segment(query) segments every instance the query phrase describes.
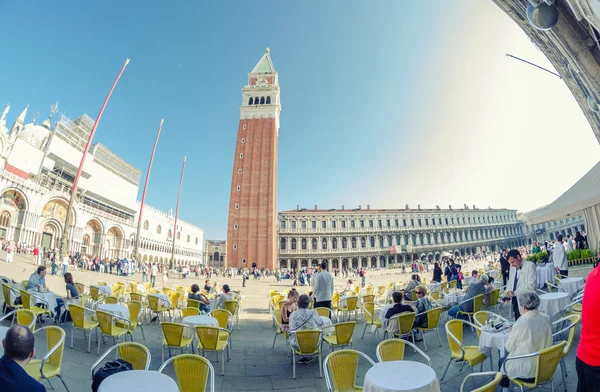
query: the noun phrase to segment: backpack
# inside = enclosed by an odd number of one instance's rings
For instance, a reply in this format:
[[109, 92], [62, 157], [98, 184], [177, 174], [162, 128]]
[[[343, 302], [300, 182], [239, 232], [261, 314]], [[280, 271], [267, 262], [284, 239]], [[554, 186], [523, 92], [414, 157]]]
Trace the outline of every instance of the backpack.
[[97, 392], [102, 381], [108, 377], [114, 374], [125, 371], [133, 370], [132, 364], [128, 362], [121, 359], [116, 359], [115, 361], [111, 361], [104, 364], [93, 376], [92, 391]]

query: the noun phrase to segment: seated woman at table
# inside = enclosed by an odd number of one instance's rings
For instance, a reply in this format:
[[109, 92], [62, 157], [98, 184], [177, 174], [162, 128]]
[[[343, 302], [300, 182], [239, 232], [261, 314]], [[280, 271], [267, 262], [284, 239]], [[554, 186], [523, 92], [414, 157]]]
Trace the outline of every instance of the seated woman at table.
[[281, 311], [282, 321], [281, 328], [282, 332], [289, 332], [289, 319], [292, 313], [297, 310], [297, 302], [299, 297], [299, 293], [297, 292], [295, 288], [292, 288], [288, 294], [288, 298], [286, 302], [281, 306]]
[[206, 296], [200, 292], [200, 287], [196, 284], [192, 284], [191, 289], [192, 293], [188, 293], [188, 299], [196, 300], [200, 302], [200, 310], [206, 313], [210, 312], [210, 302]]
[[[537, 357], [533, 357], [513, 360], [506, 363], [505, 370], [502, 365], [507, 358], [534, 353], [550, 347], [553, 343], [551, 319], [546, 314], [539, 312], [540, 299], [536, 293], [531, 291], [524, 291], [518, 294], [518, 301], [521, 307], [521, 316], [512, 327], [511, 331], [505, 344], [506, 356], [500, 360], [500, 371], [504, 374], [508, 374], [511, 379], [518, 378], [528, 382], [533, 382], [536, 375], [537, 363]], [[505, 392], [509, 391], [510, 380], [505, 376], [501, 381], [502, 391]]]
[[[289, 318], [289, 332], [295, 332], [299, 330], [310, 330], [321, 329], [325, 326], [324, 322], [315, 310], [308, 309], [310, 303], [310, 299], [308, 295], [304, 294], [298, 297], [297, 305], [298, 307], [296, 311], [292, 312]], [[299, 350], [295, 334], [291, 333], [288, 338], [288, 342], [295, 350]], [[314, 359], [311, 357], [301, 357], [299, 361], [301, 363], [309, 363]]]
[[411, 280], [408, 284], [404, 290], [405, 294], [404, 296], [406, 300], [410, 301], [414, 300], [412, 297], [412, 290], [416, 288], [421, 282], [420, 277], [418, 274], [412, 274], [411, 276]]
[[[60, 323], [61, 317], [61, 312], [62, 308], [65, 303], [79, 298], [79, 294], [77, 288], [74, 283], [73, 277], [71, 273], [68, 272], [64, 274], [64, 280], [66, 284], [66, 297], [57, 297], [56, 301], [58, 306], [54, 309], [55, 315], [55, 321]], [[65, 314], [65, 319], [62, 321], [71, 321], [67, 320], [67, 316]], [[68, 315], [68, 309], [66, 313]]]
[[223, 309], [225, 301], [231, 301], [236, 299], [235, 293], [231, 292], [229, 285], [225, 284], [222, 287], [222, 292], [217, 299], [216, 303], [215, 304], [215, 309]]
[[439, 283], [443, 282], [442, 281], [442, 270], [439, 264], [439, 262], [435, 262], [434, 265], [432, 282]]
[[353, 281], [350, 279], [349, 279], [346, 284], [345, 288], [337, 291], [342, 295], [347, 293], [353, 291]]
[[[486, 284], [488, 281], [487, 275], [482, 275], [481, 279], [472, 279], [472, 281], [467, 288], [466, 293], [465, 299], [462, 303], [451, 308], [448, 312], [448, 316], [456, 319], [459, 311], [468, 312], [472, 312], [474, 308], [474, 304], [472, 298], [478, 295], [486, 293], [486, 288], [484, 284], [484, 279]], [[466, 319], [468, 317], [465, 315], [460, 315], [460, 318]]]

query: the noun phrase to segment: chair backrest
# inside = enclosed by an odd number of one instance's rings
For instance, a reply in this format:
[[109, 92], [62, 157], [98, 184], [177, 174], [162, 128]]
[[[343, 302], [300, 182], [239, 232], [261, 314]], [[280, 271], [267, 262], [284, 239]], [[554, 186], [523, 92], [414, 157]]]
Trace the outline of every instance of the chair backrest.
[[154, 311], [157, 311], [159, 307], [159, 297], [150, 294], [150, 295], [147, 296], [148, 304], [149, 308]]
[[169, 293], [170, 309], [172, 310], [176, 308], [177, 308], [178, 305], [181, 298], [181, 293], [177, 291], [172, 291]]
[[21, 280], [21, 285], [23, 289], [26, 289], [28, 282], [28, 280], [23, 280], [22, 282]]
[[473, 312], [477, 312], [481, 310], [481, 307], [483, 303], [484, 295], [485, 294], [480, 294], [472, 298], [473, 302]]
[[448, 287], [448, 282], [442, 282], [440, 288], [442, 290], [447, 289]]
[[442, 308], [438, 307], [439, 308], [433, 308], [426, 312], [427, 314], [427, 329], [432, 329], [437, 328], [440, 318], [441, 318]]
[[210, 379], [210, 392], [214, 391], [214, 369], [212, 365], [206, 358], [193, 354], [182, 354], [173, 357], [163, 363], [158, 370], [160, 373], [172, 361], [180, 392], [206, 392], [209, 379]]
[[351, 311], [356, 310], [358, 299], [358, 297], [356, 296], [351, 296], [346, 299], [346, 305], [348, 310]]
[[107, 304], [118, 304], [118, 298], [114, 296], [106, 296], [108, 297], [104, 297], [104, 303]]
[[437, 300], [441, 299], [440, 298], [440, 292], [438, 291], [433, 291], [429, 293], [429, 295], [432, 299]]
[[113, 284], [111, 287], [111, 295], [117, 297], [121, 294], [121, 285], [117, 283], [118, 284]]
[[453, 280], [449, 282], [449, 287], [452, 288], [456, 288], [457, 282], [456, 280]]
[[541, 351], [540, 352], [537, 359], [537, 365], [535, 381], [536, 385], [544, 383], [551, 380], [562, 358], [564, 349], [567, 344], [568, 343], [564, 341], [559, 343]]
[[226, 300], [228, 301], [224, 301], [224, 309], [228, 310], [232, 315], [235, 315], [237, 313], [239, 305], [238, 301], [232, 300]]
[[161, 325], [164, 337], [166, 342], [168, 346], [173, 346], [180, 347], [183, 337], [184, 329], [185, 328], [184, 324], [180, 323], [167, 322], [163, 322]]
[[114, 320], [114, 314], [104, 311], [96, 310], [96, 315], [99, 323], [99, 327], [104, 334], [111, 335], [113, 334]]
[[129, 321], [133, 324], [138, 322], [139, 315], [141, 311], [143, 306], [141, 302], [139, 301], [132, 300], [127, 303], [127, 306], [130, 314]]
[[107, 286], [107, 283], [102, 281], [98, 281], [97, 284], [100, 286]]
[[146, 347], [141, 344], [133, 342], [124, 342], [118, 344], [118, 349], [120, 358], [132, 364], [134, 370], [148, 370], [151, 359], [151, 354], [147, 347]]
[[36, 320], [36, 316], [34, 312], [30, 310], [26, 309], [19, 309], [16, 311], [16, 315], [17, 323], [26, 326], [33, 332], [35, 329]]
[[384, 285], [380, 286], [378, 286], [378, 289], [376, 295], [378, 296], [382, 296], [384, 295], [386, 290], [386, 286]]
[[566, 341], [567, 344], [564, 351], [563, 356], [567, 355], [573, 342], [576, 328], [575, 328], [577, 324], [581, 321], [581, 315], [575, 313], [554, 322], [553, 323], [553, 332], [556, 327], [561, 329], [553, 333], [553, 339], [555, 343], [559, 341]]
[[373, 302], [363, 302], [363, 307], [365, 311], [365, 316], [366, 322], [371, 325], [374, 321], [375, 317], [374, 313], [375, 309], [375, 303]]
[[91, 296], [94, 301], [98, 301], [99, 299], [99, 288], [94, 286], [90, 286], [90, 292]]
[[299, 352], [303, 354], [312, 354], [318, 352], [320, 343], [321, 331], [319, 330], [300, 330], [295, 332], [296, 336], [296, 340], [299, 348]]
[[75, 285], [79, 294], [81, 295], [84, 294], [85, 290], [85, 288], [84, 284], [80, 283], [75, 283]]
[[31, 309], [31, 294], [27, 291], [22, 289], [20, 290], [19, 290], [22, 302], [23, 307], [26, 309]]
[[206, 350], [216, 350], [219, 342], [222, 329], [218, 327], [207, 326], [201, 325], [203, 326], [195, 326], [196, 334], [198, 339], [199, 347]]
[[356, 321], [351, 321], [347, 322], [341, 322], [334, 325], [335, 333], [337, 340], [338, 345], [342, 345], [349, 344], [351, 341], [354, 330], [356, 325]]
[[138, 284], [133, 282], [130, 282], [129, 287], [130, 293], [137, 293], [138, 289]]
[[396, 361], [404, 359], [405, 344], [402, 339], [389, 339], [381, 342], [377, 345], [376, 352], [377, 358], [379, 362]]
[[461, 386], [461, 392], [465, 391], [464, 390], [464, 386], [466, 385], [466, 381], [470, 378], [474, 376], [478, 376], [478, 375], [490, 377], [490, 376], [494, 375], [494, 379], [488, 383], [477, 388], [470, 392], [494, 392], [502, 379], [502, 373], [498, 372], [487, 372], [485, 373], [472, 373], [465, 378]]
[[368, 359], [371, 364], [374, 364], [372, 360], [365, 355], [355, 350], [339, 350], [329, 354], [326, 358], [323, 366], [325, 370], [327, 386], [332, 391], [352, 391], [357, 390], [356, 385], [356, 379], [359, 360], [361, 355]]
[[186, 307], [182, 309], [182, 317], [195, 316], [200, 315], [200, 311], [198, 308], [194, 307]]
[[139, 301], [137, 302], [143, 303], [143, 295], [140, 293], [135, 292], [131, 292], [130, 295], [130, 299], [134, 301]]
[[48, 351], [49, 354], [53, 349], [54, 351], [50, 354], [48, 362], [60, 370], [61, 365], [64, 351], [64, 343], [66, 335], [65, 331], [61, 328], [57, 326], [49, 326], [42, 329], [46, 329], [46, 335]]
[[399, 315], [398, 320], [398, 329], [400, 333], [401, 334], [405, 334], [410, 333], [413, 327], [416, 315], [416, 313], [414, 312], [407, 312]]
[[[479, 311], [475, 313], [474, 312], [473, 319], [475, 324], [482, 327], [486, 325], [489, 318], [489, 312], [485, 311]], [[476, 332], [479, 339], [481, 332], [478, 328]]]
[[69, 312], [70, 312], [73, 325], [78, 328], [83, 328], [85, 319], [85, 308], [82, 306], [73, 304], [69, 304]]
[[334, 292], [332, 298], [332, 307], [337, 307], [339, 303], [340, 295], [338, 292]]
[[14, 305], [10, 299], [11, 292], [11, 288], [7, 285], [4, 283], [2, 283], [2, 286], [3, 296], [6, 304], [10, 305], [11, 307]]
[[187, 306], [195, 308], [200, 309], [200, 304], [201, 302], [197, 300], [191, 299], [187, 299]]
[[489, 306], [493, 306], [498, 304], [498, 302], [500, 294], [500, 289], [493, 289], [489, 294]]
[[[223, 328], [227, 328], [229, 321], [229, 317], [232, 315], [225, 309], [214, 309], [208, 314], [218, 320], [219, 327]], [[281, 315], [280, 311], [279, 312]]]
[[[458, 359], [462, 358], [463, 354], [462, 348], [463, 336], [463, 321], [458, 319], [454, 319], [447, 322], [445, 326], [447, 338], [451, 352], [451, 356]], [[451, 338], [454, 337], [455, 339]]]
[[374, 302], [375, 300], [375, 295], [364, 295], [362, 298], [363, 303], [370, 302]]
[[368, 296], [369, 295], [373, 295], [374, 290], [374, 286], [370, 285], [369, 285], [366, 290]]
[[332, 311], [328, 308], [324, 307], [319, 307], [314, 309], [317, 313], [319, 316], [330, 317], [330, 312]]
[[273, 305], [277, 303], [282, 300], [284, 300], [284, 296], [276, 294], [271, 297], [271, 302]]

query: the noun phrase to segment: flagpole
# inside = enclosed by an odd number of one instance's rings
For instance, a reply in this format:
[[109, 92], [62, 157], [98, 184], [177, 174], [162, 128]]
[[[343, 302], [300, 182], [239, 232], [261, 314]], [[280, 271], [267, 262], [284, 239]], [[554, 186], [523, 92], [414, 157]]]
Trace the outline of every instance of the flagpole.
[[[152, 152], [149, 163], [146, 177], [140, 205], [139, 215], [137, 229], [136, 241], [135, 243], [134, 258], [138, 259], [138, 255], [140, 243], [140, 237], [142, 221], [143, 211], [145, 200], [146, 193], [153, 162], [157, 145], [164, 121], [164, 119], [161, 119], [160, 123], [155, 140]], [[139, 262], [140, 260], [136, 260]]]
[[107, 104], [119, 80], [130, 60], [128, 57], [125, 62], [111, 88], [102, 106], [89, 135], [87, 143], [83, 152], [79, 167], [72, 186], [70, 198], [66, 214], [63, 232], [61, 237], [60, 256], [62, 261], [67, 255], [69, 246], [70, 226], [70, 221], [71, 211], [74, 207], [76, 194], [78, 188], [78, 184], [82, 171], [85, 160], [99, 122]]
[[173, 237], [172, 244], [172, 251], [170, 265], [170, 269], [173, 269], [175, 254], [175, 245], [177, 233], [178, 210], [179, 208], [182, 185], [184, 174], [186, 163], [186, 158], [184, 155], [184, 160], [183, 162], [181, 174], [178, 194], [176, 207], [174, 227]]

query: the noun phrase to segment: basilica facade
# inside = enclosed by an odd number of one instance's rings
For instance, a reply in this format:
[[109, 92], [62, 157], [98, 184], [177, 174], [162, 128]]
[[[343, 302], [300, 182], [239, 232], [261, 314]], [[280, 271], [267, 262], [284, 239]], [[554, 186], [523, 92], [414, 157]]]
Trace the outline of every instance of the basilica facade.
[[447, 252], [456, 257], [493, 252], [505, 247], [510, 248], [525, 245], [523, 224], [517, 217], [516, 210], [504, 209], [485, 209], [469, 208], [465, 204], [464, 208], [409, 209], [372, 210], [368, 208], [344, 209], [304, 209], [299, 207], [295, 210], [283, 211], [278, 214], [279, 251], [278, 264], [280, 268], [292, 268], [313, 267], [325, 260], [331, 268], [355, 268], [359, 267], [384, 268], [400, 263], [416, 260], [440, 260], [443, 252]]
[[[62, 115], [52, 125], [52, 114], [40, 125], [33, 121], [26, 123], [27, 107], [17, 118], [9, 129], [6, 118], [10, 108], [7, 104], [0, 118], [0, 239], [48, 249], [59, 248], [61, 235], [65, 229], [65, 221], [70, 191], [94, 120], [85, 114], [73, 120]], [[93, 257], [113, 259], [133, 256], [140, 204], [136, 199], [142, 172], [100, 143], [96, 143], [90, 147], [81, 177], [75, 205], [70, 216], [70, 233], [69, 250]], [[173, 214], [161, 211], [146, 205], [144, 209], [139, 251], [136, 259], [151, 262], [168, 263], [171, 258], [172, 244], [175, 235], [175, 265], [194, 265], [202, 262], [203, 229], [180, 220], [175, 229]]]

